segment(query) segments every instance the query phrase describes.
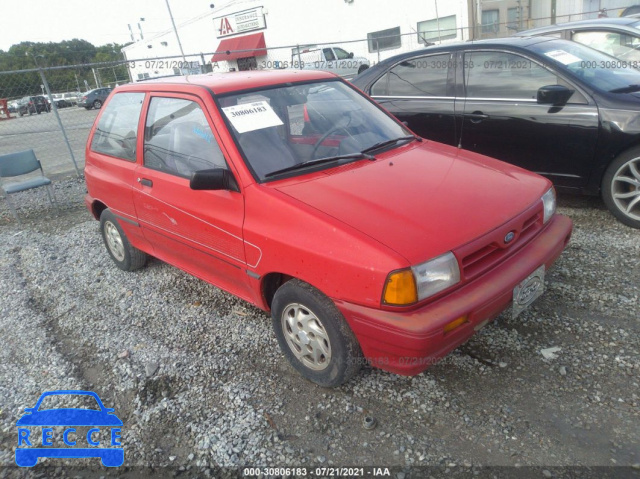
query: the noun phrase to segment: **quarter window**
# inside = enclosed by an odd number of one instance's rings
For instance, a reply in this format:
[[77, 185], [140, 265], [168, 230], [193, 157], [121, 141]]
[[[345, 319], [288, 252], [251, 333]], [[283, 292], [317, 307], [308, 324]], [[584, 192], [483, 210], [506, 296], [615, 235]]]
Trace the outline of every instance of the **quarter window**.
[[140, 114], [145, 93], [118, 93], [110, 100], [105, 109], [96, 128], [90, 150], [130, 161], [136, 161], [136, 153], [137, 133]]
[[465, 76], [467, 97], [479, 98], [516, 99], [537, 99], [537, 89], [543, 86], [563, 83], [556, 75], [534, 62], [521, 56], [503, 52], [473, 52], [465, 54]]
[[217, 168], [227, 168], [226, 163], [208, 122], [201, 108], [196, 102], [178, 98], [155, 97], [151, 99], [146, 123], [144, 149], [144, 166], [171, 174], [188, 178], [196, 171]]
[[[404, 61], [390, 70], [388, 74], [387, 96], [422, 96], [426, 97], [439, 96], [447, 96], [447, 81], [448, 69], [450, 62], [450, 57], [448, 54], [423, 57]], [[376, 89], [375, 94], [379, 94]]]

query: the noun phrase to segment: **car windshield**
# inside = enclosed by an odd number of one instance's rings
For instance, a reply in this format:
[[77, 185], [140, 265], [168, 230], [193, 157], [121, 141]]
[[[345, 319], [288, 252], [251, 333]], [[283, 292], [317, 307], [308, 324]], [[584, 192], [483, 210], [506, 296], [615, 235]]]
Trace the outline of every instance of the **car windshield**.
[[637, 70], [610, 56], [575, 42], [557, 41], [546, 41], [532, 45], [530, 49], [540, 54], [544, 57], [552, 61], [562, 70], [568, 71], [595, 89], [609, 92], [618, 90], [621, 92], [631, 86], [640, 84], [640, 71]]
[[[220, 104], [237, 142], [258, 181], [279, 177], [280, 173], [303, 174], [308, 172], [307, 166], [328, 167], [372, 157], [362, 151], [383, 142], [388, 142], [387, 148], [402, 144], [411, 133], [393, 120], [368, 100], [340, 81], [315, 82], [224, 96], [220, 98]], [[398, 142], [390, 141], [398, 138]]]

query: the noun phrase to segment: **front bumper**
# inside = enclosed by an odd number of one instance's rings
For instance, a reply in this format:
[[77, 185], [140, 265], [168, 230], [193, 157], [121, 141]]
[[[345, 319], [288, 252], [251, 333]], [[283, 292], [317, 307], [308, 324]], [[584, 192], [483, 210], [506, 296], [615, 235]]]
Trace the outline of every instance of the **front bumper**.
[[[488, 321], [493, 319], [511, 305], [513, 289], [531, 273], [543, 264], [547, 270], [564, 250], [571, 236], [572, 223], [569, 218], [556, 214], [544, 229], [528, 244], [496, 267], [448, 295], [416, 309], [391, 311], [375, 309], [336, 300], [336, 305], [346, 319], [357, 338], [368, 363], [378, 368], [399, 374], [408, 375], [418, 374], [467, 340]], [[447, 333], [443, 332], [445, 325], [465, 315], [468, 322]]]

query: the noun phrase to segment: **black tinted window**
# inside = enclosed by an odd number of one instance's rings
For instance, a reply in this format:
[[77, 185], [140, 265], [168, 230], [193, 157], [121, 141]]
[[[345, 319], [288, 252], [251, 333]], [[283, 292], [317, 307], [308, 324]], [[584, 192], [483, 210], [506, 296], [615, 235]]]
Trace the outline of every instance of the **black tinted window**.
[[137, 131], [140, 113], [145, 93], [119, 93], [114, 96], [106, 107], [97, 126], [91, 145], [93, 151], [132, 161], [136, 161], [136, 153]]
[[503, 52], [472, 52], [465, 54], [465, 77], [467, 96], [475, 98], [493, 98], [536, 99], [538, 89], [543, 86], [559, 84], [559, 77], [532, 61], [521, 56]]
[[145, 130], [144, 161], [144, 166], [179, 176], [190, 177], [193, 172], [201, 170], [217, 168], [227, 168], [226, 162], [203, 112], [197, 103], [189, 100], [176, 98], [157, 97], [151, 99]]
[[447, 96], [447, 82], [448, 68], [450, 63], [448, 54], [417, 58], [405, 61], [397, 65], [390, 70], [387, 91], [387, 95], [392, 96]]

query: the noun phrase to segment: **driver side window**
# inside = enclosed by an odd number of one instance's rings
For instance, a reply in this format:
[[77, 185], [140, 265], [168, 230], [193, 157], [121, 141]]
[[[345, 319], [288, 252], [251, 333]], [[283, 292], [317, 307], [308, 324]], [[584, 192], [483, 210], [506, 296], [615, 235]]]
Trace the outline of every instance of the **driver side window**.
[[153, 97], [150, 103], [145, 129], [144, 148], [144, 165], [150, 168], [189, 179], [194, 171], [217, 168], [228, 168], [224, 158], [209, 124], [201, 108], [196, 102], [179, 98]]

